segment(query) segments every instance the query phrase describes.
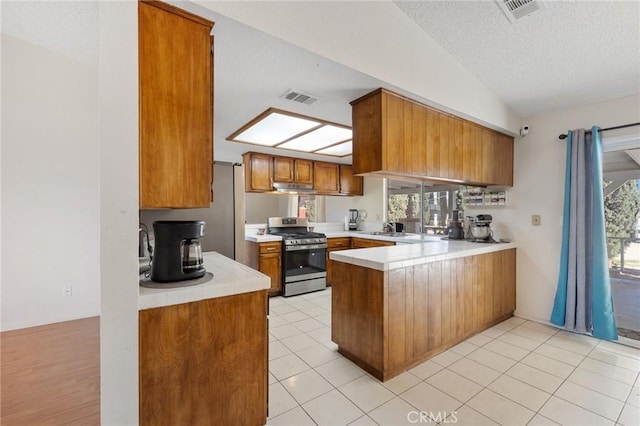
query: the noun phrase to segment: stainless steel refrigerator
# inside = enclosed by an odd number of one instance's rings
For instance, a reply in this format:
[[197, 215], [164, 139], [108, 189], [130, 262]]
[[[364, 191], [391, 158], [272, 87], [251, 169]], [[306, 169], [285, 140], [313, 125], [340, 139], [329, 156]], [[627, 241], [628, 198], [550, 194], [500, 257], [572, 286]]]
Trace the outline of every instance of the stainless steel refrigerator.
[[224, 162], [214, 162], [214, 201], [209, 208], [194, 209], [140, 210], [140, 219], [152, 232], [152, 223], [157, 220], [204, 220], [206, 224], [202, 246], [203, 251], [214, 251], [245, 264], [245, 218], [244, 169], [241, 164]]

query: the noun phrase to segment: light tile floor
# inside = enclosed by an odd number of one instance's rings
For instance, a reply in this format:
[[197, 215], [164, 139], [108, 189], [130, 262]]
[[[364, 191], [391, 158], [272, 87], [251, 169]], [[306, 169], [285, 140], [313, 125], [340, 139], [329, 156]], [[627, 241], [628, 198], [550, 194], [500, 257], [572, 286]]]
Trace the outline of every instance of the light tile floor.
[[440, 424], [471, 425], [640, 425], [640, 350], [568, 332], [533, 322], [513, 317], [465, 341], [386, 383], [381, 383], [338, 353], [336, 345], [331, 340], [331, 288], [324, 291], [288, 298], [277, 297], [270, 300], [269, 367], [269, 425], [390, 425]]

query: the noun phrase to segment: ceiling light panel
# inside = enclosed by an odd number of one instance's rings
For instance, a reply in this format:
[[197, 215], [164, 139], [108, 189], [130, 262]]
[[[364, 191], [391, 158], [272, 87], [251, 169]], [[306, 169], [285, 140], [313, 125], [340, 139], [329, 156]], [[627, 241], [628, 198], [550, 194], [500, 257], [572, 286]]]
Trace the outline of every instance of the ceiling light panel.
[[322, 127], [279, 145], [278, 148], [282, 148], [308, 152], [312, 152], [332, 144], [342, 141], [348, 140], [352, 138], [352, 130], [347, 128], [330, 125], [326, 125]]
[[271, 112], [268, 116], [248, 128], [232, 139], [236, 141], [268, 146], [273, 146], [298, 134], [309, 130], [320, 125], [321, 123], [314, 121], [275, 112]]
[[326, 148], [317, 151], [314, 153], [320, 154], [338, 156], [344, 156], [351, 155], [352, 151], [352, 140], [347, 142], [343, 143]]

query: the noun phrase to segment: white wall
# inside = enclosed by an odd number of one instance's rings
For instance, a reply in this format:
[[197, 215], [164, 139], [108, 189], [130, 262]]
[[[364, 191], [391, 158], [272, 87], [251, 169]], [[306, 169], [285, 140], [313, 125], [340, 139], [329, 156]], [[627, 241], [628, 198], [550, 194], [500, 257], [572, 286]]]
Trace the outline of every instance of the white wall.
[[363, 230], [367, 223], [377, 223], [383, 221], [383, 179], [379, 177], [364, 177], [364, 196], [344, 197], [330, 196], [326, 197], [325, 205], [326, 209], [326, 222], [338, 222], [343, 223], [344, 217], [348, 215], [348, 209], [366, 210], [367, 214], [367, 218], [361, 227]]
[[276, 2], [272, 1], [212, 1], [196, 0], [202, 5], [231, 18], [359, 71], [406, 90], [426, 99], [431, 105], [499, 130], [507, 130], [517, 134], [521, 124], [520, 118], [501, 100], [428, 35], [413, 21], [390, 1], [341, 1], [337, 2], [317, 1]]
[[[3, 33], [2, 38], [2, 214], [3, 221], [2, 250], [2, 331], [98, 315], [100, 311], [99, 284], [99, 154], [97, 64], [81, 60]], [[54, 39], [58, 36], [50, 26], [40, 31]], [[63, 296], [64, 286], [72, 286], [72, 296]], [[12, 19], [11, 10], [4, 9], [3, 19]]]
[[[559, 268], [565, 167], [565, 142], [558, 139], [558, 135], [570, 129], [589, 128], [594, 125], [605, 127], [637, 122], [640, 115], [640, 95], [563, 111], [559, 111], [526, 120], [532, 131], [524, 138], [516, 139], [515, 148], [514, 187], [509, 192], [511, 213], [507, 212], [517, 238], [517, 315], [540, 321], [548, 321], [553, 305]], [[542, 226], [531, 226], [532, 214], [542, 215]], [[637, 132], [637, 128], [626, 129], [629, 133]], [[603, 136], [612, 134], [604, 132]]]
[[99, 68], [100, 76], [99, 82], [101, 117], [100, 175], [101, 279], [101, 425], [133, 425], [138, 423], [138, 262], [137, 258], [138, 236], [138, 70], [137, 61], [138, 53], [137, 2], [99, 2], [100, 52]]

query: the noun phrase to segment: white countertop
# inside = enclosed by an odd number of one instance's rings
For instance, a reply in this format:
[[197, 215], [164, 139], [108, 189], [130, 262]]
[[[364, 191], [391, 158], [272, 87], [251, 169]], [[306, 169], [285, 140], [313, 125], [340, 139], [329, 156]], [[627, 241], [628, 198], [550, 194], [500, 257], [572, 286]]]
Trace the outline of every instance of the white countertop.
[[[421, 243], [427, 241], [440, 241], [441, 236], [431, 236], [416, 234], [407, 234], [403, 237], [393, 237], [381, 235], [372, 235], [363, 231], [342, 231], [338, 232], [329, 232], [325, 233], [327, 238], [356, 237], [382, 241], [389, 241], [399, 243]], [[246, 235], [245, 240], [259, 243], [266, 242], [281, 241], [282, 237], [279, 236], [266, 234], [262, 235], [257, 235]]]
[[265, 234], [263, 235], [245, 235], [245, 240], [248, 241], [256, 242], [260, 243], [265, 242], [282, 241], [282, 237], [281, 236]]
[[465, 241], [444, 241], [432, 236], [430, 237], [426, 237], [415, 244], [404, 244], [391, 246], [345, 250], [331, 252], [329, 257], [333, 260], [383, 271], [401, 268], [438, 261], [482, 254], [515, 248], [515, 243], [500, 243], [492, 244], [476, 243]]
[[203, 256], [205, 269], [213, 274], [213, 278], [206, 283], [187, 287], [164, 289], [147, 288], [140, 286], [138, 304], [140, 310], [186, 303], [267, 289], [271, 286], [269, 277], [251, 268], [215, 252], [205, 252]]

